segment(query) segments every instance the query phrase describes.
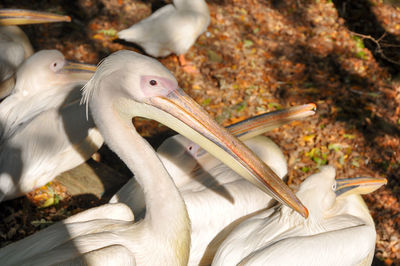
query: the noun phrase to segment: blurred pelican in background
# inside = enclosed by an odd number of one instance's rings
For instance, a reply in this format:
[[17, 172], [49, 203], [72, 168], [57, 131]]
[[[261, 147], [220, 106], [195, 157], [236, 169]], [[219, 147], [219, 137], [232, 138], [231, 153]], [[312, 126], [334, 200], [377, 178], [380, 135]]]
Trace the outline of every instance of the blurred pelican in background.
[[179, 61], [186, 71], [191, 72], [196, 72], [195, 68], [186, 62], [184, 55], [195, 42], [198, 37], [206, 30], [210, 22], [210, 17], [207, 3], [203, 0], [173, 0], [173, 4], [169, 4], [159, 9], [147, 18], [140, 21], [129, 28], [118, 32], [118, 37], [129, 42], [135, 43], [142, 47], [146, 53], [154, 57], [164, 57], [173, 53], [179, 56]]
[[147, 215], [139, 222], [134, 224], [134, 217], [130, 208], [123, 204], [108, 204], [82, 212], [22, 240], [0, 250], [0, 261], [7, 265], [20, 265], [25, 263], [40, 265], [52, 265], [62, 263], [100, 265], [186, 265], [189, 257], [190, 239], [190, 223], [185, 204], [173, 181], [154, 150], [136, 131], [131, 118], [139, 116], [157, 120], [194, 141], [255, 183], [261, 180], [265, 191], [272, 190], [271, 194], [297, 210], [306, 217], [307, 211], [296, 198], [292, 198], [290, 189], [278, 178], [267, 173], [272, 170], [263, 167], [263, 163], [240, 142], [214, 121], [210, 117], [200, 106], [180, 89], [173, 75], [156, 60], [130, 51], [119, 51], [106, 58], [98, 68], [95, 74], [85, 87], [84, 96], [96, 125], [110, 148], [116, 152], [134, 174], [143, 189]]
[[18, 69], [16, 75], [16, 84], [11, 95], [0, 104], [0, 201], [17, 197], [45, 184], [62, 172], [77, 166], [87, 160], [103, 144], [103, 139], [94, 126], [93, 121], [87, 121], [84, 108], [79, 104], [81, 97], [80, 89], [93, 74], [95, 70], [94, 66], [69, 62], [64, 57], [58, 50], [44, 50], [36, 53], [26, 60]]
[[284, 206], [280, 205], [258, 213], [247, 218], [234, 228], [220, 246], [214, 258], [212, 265], [338, 265], [371, 265], [374, 254], [376, 234], [373, 220], [365, 203], [360, 195], [369, 193], [374, 191], [387, 182], [386, 178], [376, 178], [360, 177], [335, 180], [335, 169], [329, 165], [321, 168], [320, 172], [310, 176], [301, 184], [297, 194], [311, 212], [307, 221]]
[[[165, 140], [157, 150], [158, 155], [177, 186], [186, 204], [192, 225], [191, 242], [189, 265], [206, 265], [211, 263], [216, 247], [208, 248], [213, 239], [224, 229], [240, 218], [250, 213], [267, 207], [272, 198], [264, 193], [255, 186], [237, 174], [212, 155], [203, 150], [196, 144], [181, 135], [176, 135]], [[269, 138], [259, 135], [286, 123], [309, 116], [315, 113], [315, 104], [307, 104], [265, 114], [254, 117], [235, 124], [228, 127], [229, 131], [241, 140], [282, 179], [287, 173], [287, 166], [285, 158], [279, 147]], [[122, 202], [131, 207], [138, 218], [146, 208], [143, 198], [143, 193], [138, 183], [132, 177], [109, 202]]]
[[33, 54], [34, 50], [27, 36], [17, 25], [21, 25], [42, 23], [63, 22], [70, 22], [71, 20], [69, 16], [59, 15], [46, 12], [42, 12], [18, 9], [0, 9], [0, 100], [9, 94], [15, 83], [15, 78], [14, 74], [19, 65], [26, 59]]

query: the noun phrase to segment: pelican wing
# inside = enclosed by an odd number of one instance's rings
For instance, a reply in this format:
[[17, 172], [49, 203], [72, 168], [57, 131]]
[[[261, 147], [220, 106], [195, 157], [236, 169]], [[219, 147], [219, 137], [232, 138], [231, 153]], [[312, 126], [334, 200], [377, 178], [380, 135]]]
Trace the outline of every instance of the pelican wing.
[[44, 185], [57, 175], [82, 163], [88, 159], [101, 145], [103, 141], [101, 136], [94, 127], [94, 123], [86, 121], [84, 106], [80, 106], [78, 101], [61, 109], [51, 109], [38, 115], [30, 120], [25, 122], [12, 136], [2, 143], [0, 157], [0, 186], [4, 199], [12, 198], [30, 191], [35, 188]]
[[21, 93], [14, 93], [6, 98], [0, 105], [0, 144], [7, 140], [23, 127], [24, 127], [44, 111], [59, 107], [64, 104], [71, 103], [80, 98], [81, 95], [79, 90], [81, 86], [80, 84], [76, 84], [68, 88], [60, 90], [52, 89], [44, 91], [35, 94], [30, 97], [24, 97], [19, 94]]
[[[133, 222], [133, 214], [127, 206], [123, 204], [108, 204], [98, 207], [92, 208], [76, 215], [70, 217], [63, 221], [50, 226], [26, 238], [22, 241], [15, 242], [1, 249], [0, 250], [0, 261], [7, 262], [11, 265], [23, 265], [22, 261], [34, 261], [38, 262], [42, 259], [46, 260], [48, 253], [57, 254], [56, 257], [61, 256], [61, 261], [77, 256], [77, 250], [68, 248], [71, 247], [71, 240], [84, 236], [104, 232], [118, 226], [125, 227], [123, 226]], [[15, 251], [25, 251], [15, 257]], [[46, 265], [40, 263], [32, 265]], [[56, 262], [51, 261], [52, 265]], [[101, 245], [105, 245], [102, 241]]]
[[[46, 249], [42, 249], [42, 252], [36, 254], [23, 260], [19, 260], [17, 265], [39, 265], [43, 266], [58, 265], [130, 265], [136, 265], [136, 263], [134, 255], [125, 245], [124, 239], [116, 234], [104, 230], [104, 232], [90, 233], [78, 236], [69, 240], [64, 243], [61, 242], [53, 243], [57, 245]], [[108, 219], [107, 222], [102, 224], [104, 226], [110, 225], [114, 222]], [[90, 224], [96, 225], [98, 224], [90, 222]], [[84, 224], [80, 226], [87, 226]]]
[[375, 239], [376, 233], [373, 228], [365, 225], [361, 225], [309, 236], [299, 236], [285, 239], [255, 251], [241, 261], [245, 265], [315, 265], [358, 265], [361, 263], [360, 258], [366, 258], [374, 247], [371, 247], [371, 243], [375, 243]]
[[88, 252], [70, 260], [64, 261], [57, 264], [63, 266], [63, 265], [67, 266], [72, 265], [112, 265], [119, 264], [124, 265], [135, 266], [136, 264], [134, 254], [130, 250], [125, 247], [121, 245], [111, 245], [113, 246], [108, 246], [100, 249]]

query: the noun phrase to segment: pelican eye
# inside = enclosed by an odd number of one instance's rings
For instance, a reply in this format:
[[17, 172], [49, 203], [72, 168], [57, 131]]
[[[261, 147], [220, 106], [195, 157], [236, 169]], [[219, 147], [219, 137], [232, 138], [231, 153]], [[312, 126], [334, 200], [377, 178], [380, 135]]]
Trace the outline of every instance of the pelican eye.
[[157, 81], [155, 80], [150, 80], [150, 83], [149, 81], [150, 85], [154, 86], [157, 85]]
[[335, 191], [336, 191], [337, 185], [337, 184], [335, 181], [332, 185], [332, 190]]
[[53, 72], [57, 72], [62, 69], [65, 63], [64, 61], [60, 60], [56, 60], [52, 62], [49, 67]]

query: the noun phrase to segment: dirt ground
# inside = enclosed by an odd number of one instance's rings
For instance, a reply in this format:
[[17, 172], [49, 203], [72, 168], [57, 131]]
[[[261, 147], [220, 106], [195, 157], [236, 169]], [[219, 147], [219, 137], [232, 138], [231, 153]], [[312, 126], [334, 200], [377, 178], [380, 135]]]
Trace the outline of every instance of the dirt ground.
[[[289, 163], [289, 185], [295, 190], [303, 179], [323, 164], [335, 165], [339, 177], [350, 177], [358, 175], [380, 176], [388, 178], [388, 185], [364, 197], [376, 224], [377, 240], [374, 265], [400, 265], [400, 176], [397, 172], [400, 168], [400, 2], [395, 0], [374, 0], [342, 1], [316, 0], [312, 1], [290, 0], [207, 0], [211, 15], [211, 23], [206, 33], [201, 36], [185, 56], [199, 69], [199, 74], [185, 73], [178, 64], [176, 56], [159, 59], [176, 77], [181, 87], [207, 110], [220, 124], [227, 125], [250, 116], [284, 107], [313, 102], [317, 104], [318, 111], [316, 115], [303, 121], [284, 126], [267, 134], [281, 146]], [[23, 26], [35, 49], [58, 49], [70, 60], [96, 64], [103, 58], [113, 52], [122, 49], [141, 51], [130, 44], [113, 40], [110, 36], [115, 32], [123, 29], [150, 15], [153, 10], [165, 4], [161, 1], [117, 0], [38, 1], [18, 0], [1, 0], [0, 7], [34, 9], [66, 14], [72, 17], [72, 23]], [[60, 192], [63, 199], [58, 205], [38, 210], [25, 198], [14, 200], [0, 205], [0, 218], [4, 220], [0, 227], [0, 241], [2, 246], [31, 234], [37, 230], [84, 209], [102, 203], [95, 197], [88, 196], [78, 198], [68, 197], [68, 192]], [[143, 136], [149, 137], [155, 146], [160, 143], [161, 137], [172, 133], [156, 123], [141, 120], [136, 122]], [[101, 154], [109, 165], [129, 177], [129, 172], [103, 147]]]

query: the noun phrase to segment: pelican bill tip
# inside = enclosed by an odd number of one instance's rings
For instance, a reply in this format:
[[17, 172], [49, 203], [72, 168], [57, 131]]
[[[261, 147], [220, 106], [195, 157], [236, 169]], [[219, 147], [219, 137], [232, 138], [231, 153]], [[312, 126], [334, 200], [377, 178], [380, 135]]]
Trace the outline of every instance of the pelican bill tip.
[[308, 104], [310, 107], [311, 111], [316, 112], [317, 110], [317, 105], [314, 103], [310, 103]]
[[299, 201], [295, 206], [289, 206], [293, 209], [306, 219], [308, 218], [309, 214], [309, 212], [307, 208]]
[[309, 217], [309, 213], [308, 209], [304, 206], [303, 207], [303, 213], [300, 214], [306, 219]]

